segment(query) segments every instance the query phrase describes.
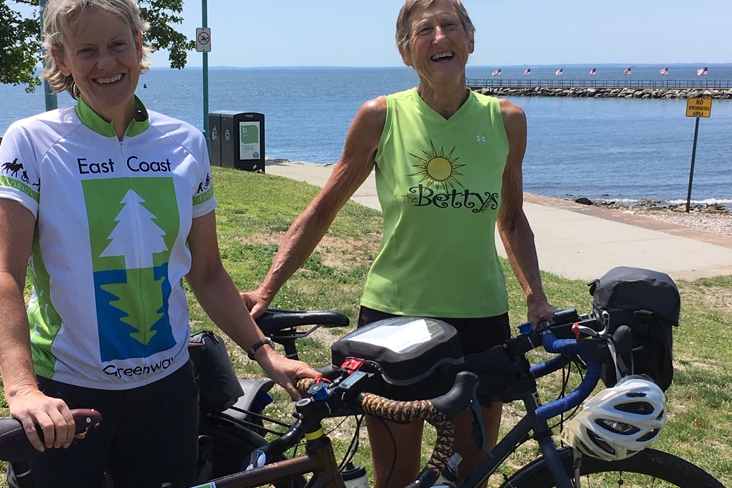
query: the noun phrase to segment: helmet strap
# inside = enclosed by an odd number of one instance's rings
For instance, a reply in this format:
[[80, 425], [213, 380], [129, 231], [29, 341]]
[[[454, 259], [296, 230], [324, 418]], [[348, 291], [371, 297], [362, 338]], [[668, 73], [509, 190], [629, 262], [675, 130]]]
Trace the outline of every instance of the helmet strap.
[[616, 377], [616, 383], [623, 379], [618, 365], [617, 354], [614, 342], [611, 336], [606, 339], [608, 343], [608, 350], [610, 353], [615, 371]]

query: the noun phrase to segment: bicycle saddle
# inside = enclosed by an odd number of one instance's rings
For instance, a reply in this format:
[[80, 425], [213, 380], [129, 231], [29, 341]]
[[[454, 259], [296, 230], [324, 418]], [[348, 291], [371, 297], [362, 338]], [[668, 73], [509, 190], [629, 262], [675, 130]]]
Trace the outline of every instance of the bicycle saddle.
[[264, 334], [269, 336], [287, 328], [308, 325], [319, 325], [327, 327], [337, 327], [348, 326], [350, 323], [349, 318], [344, 314], [338, 311], [332, 310], [322, 310], [304, 311], [288, 310], [276, 308], [269, 308], [264, 314], [256, 319], [258, 325]]

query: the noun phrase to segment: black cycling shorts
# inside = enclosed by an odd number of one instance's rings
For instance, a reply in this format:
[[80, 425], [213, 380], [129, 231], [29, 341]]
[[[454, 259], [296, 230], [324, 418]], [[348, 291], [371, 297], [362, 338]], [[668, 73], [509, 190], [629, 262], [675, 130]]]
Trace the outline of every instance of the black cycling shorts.
[[[101, 413], [103, 420], [99, 427], [90, 430], [84, 439], [75, 439], [68, 449], [49, 449], [31, 461], [31, 470], [36, 486], [47, 488], [100, 488], [105, 471], [110, 472], [115, 488], [135, 488], [188, 487], [196, 484], [196, 467], [198, 451], [198, 392], [192, 362], [188, 363], [167, 377], [145, 386], [127, 390], [103, 390], [78, 387], [38, 377], [38, 385], [46, 395], [63, 399], [70, 408], [93, 408]], [[9, 487], [18, 485], [9, 472]]]
[[[502, 344], [511, 337], [509, 318], [508, 313], [497, 316], [477, 318], [437, 318], [453, 326], [457, 331], [460, 339], [462, 352], [466, 355], [485, 351], [496, 345]], [[398, 316], [361, 306], [358, 321], [358, 328], [376, 321]]]

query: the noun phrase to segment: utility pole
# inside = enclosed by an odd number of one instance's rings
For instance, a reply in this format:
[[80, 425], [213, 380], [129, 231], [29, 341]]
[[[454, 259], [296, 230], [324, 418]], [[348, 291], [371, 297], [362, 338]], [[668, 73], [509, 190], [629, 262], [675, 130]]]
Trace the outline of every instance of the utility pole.
[[[43, 83], [46, 111], [54, 110], [58, 108], [57, 94], [53, 92], [48, 81], [44, 77]], [[39, 0], [41, 32], [41, 41], [43, 42], [45, 38], [43, 26], [44, 20], [44, 12], [47, 0]], [[46, 62], [44, 57], [43, 63], [45, 69]]]
[[[209, 106], [208, 68], [208, 51], [202, 53], [203, 57], [202, 61], [203, 79], [203, 119], [204, 135], [207, 143], [210, 143], [208, 114]], [[202, 0], [202, 27], [207, 29], [207, 0]]]

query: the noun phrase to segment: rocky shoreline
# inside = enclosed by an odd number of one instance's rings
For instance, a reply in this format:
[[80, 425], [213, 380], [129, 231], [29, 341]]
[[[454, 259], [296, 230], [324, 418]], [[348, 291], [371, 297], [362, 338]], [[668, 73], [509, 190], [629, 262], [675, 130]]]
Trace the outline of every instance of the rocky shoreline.
[[631, 205], [620, 204], [613, 201], [600, 201], [594, 202], [586, 197], [569, 199], [576, 203], [623, 211], [639, 216], [669, 223], [702, 230], [732, 236], [732, 210], [720, 204], [696, 204], [690, 207], [690, 213], [686, 212], [685, 204], [665, 204], [658, 200], [651, 199], [642, 201], [637, 204]]
[[486, 95], [499, 96], [532, 96], [557, 97], [614, 98], [663, 99], [682, 99], [702, 97], [717, 99], [732, 99], [732, 89], [698, 88], [681, 88], [647, 87], [634, 88], [630, 87], [551, 87], [535, 86], [531, 87], [509, 86], [489, 86], [487, 87], [470, 87], [475, 91]]

